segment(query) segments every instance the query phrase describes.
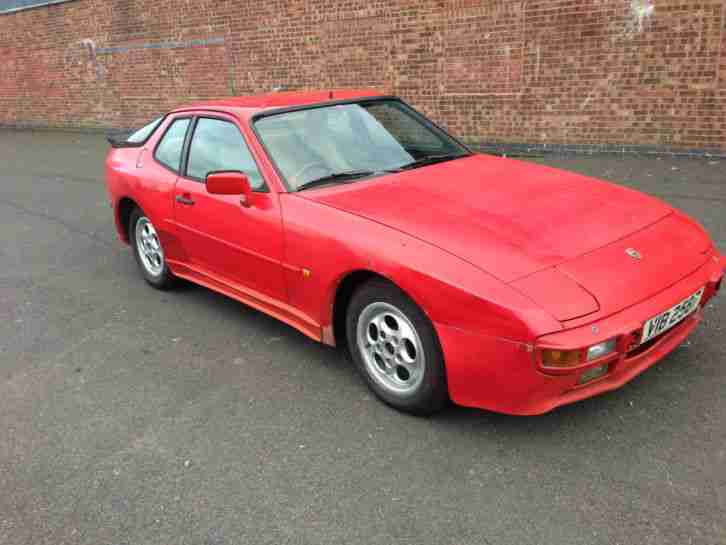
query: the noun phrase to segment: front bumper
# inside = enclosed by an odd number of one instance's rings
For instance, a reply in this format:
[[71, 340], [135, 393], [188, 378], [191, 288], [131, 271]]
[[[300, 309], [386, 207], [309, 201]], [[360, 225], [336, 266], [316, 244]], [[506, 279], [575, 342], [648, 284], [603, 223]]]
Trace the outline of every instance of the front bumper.
[[[715, 252], [712, 259], [694, 273], [649, 299], [596, 322], [544, 336], [536, 341], [565, 349], [585, 347], [616, 336], [619, 340], [619, 353], [610, 358], [581, 367], [576, 371], [553, 375], [542, 372], [535, 362], [534, 345], [479, 335], [444, 324], [435, 324], [446, 359], [448, 384], [451, 400], [460, 405], [485, 409], [514, 415], [534, 415], [546, 413], [557, 407], [617, 389], [655, 364], [681, 344], [703, 319], [703, 308], [715, 294], [722, 280], [726, 259]], [[681, 301], [706, 285], [706, 289], [699, 309], [672, 329], [642, 346], [633, 346], [633, 340], [646, 321]], [[590, 382], [579, 384], [582, 373], [604, 362], [609, 365], [607, 374]]]

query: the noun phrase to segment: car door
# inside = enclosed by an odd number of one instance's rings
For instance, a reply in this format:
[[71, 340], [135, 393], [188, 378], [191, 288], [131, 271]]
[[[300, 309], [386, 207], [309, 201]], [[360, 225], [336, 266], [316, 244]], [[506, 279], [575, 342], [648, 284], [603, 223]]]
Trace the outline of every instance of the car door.
[[174, 221], [173, 197], [176, 183], [182, 163], [183, 149], [187, 133], [192, 121], [192, 116], [187, 114], [171, 115], [162, 123], [161, 135], [157, 140], [153, 139], [137, 153], [135, 172], [139, 172], [137, 198], [143, 210], [153, 221], [159, 234], [167, 261], [173, 268], [176, 263], [183, 260], [183, 252], [176, 235]]
[[[202, 281], [213, 281], [256, 298], [261, 294], [284, 303], [287, 297], [282, 267], [283, 237], [279, 203], [275, 193], [271, 193], [235, 120], [229, 116], [215, 115], [197, 115], [190, 130], [181, 176], [177, 180], [175, 190], [174, 211], [179, 240], [184, 249], [189, 264]], [[216, 171], [240, 171], [247, 175], [255, 195], [252, 206], [244, 207], [238, 195], [214, 195], [207, 192], [205, 184], [207, 174]]]

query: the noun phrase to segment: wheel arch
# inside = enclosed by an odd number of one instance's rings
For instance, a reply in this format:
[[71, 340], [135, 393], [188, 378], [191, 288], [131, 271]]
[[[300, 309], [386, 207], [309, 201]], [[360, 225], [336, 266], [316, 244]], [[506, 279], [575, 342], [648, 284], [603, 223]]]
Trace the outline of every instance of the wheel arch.
[[134, 200], [129, 197], [123, 196], [125, 197], [120, 198], [116, 206], [116, 221], [118, 234], [123, 241], [128, 244], [130, 243], [129, 232], [129, 222], [132, 211], [139, 206]]
[[386, 282], [394, 286], [418, 305], [425, 314], [428, 313], [413, 296], [398, 283], [390, 277], [375, 271], [368, 269], [358, 269], [350, 271], [340, 278], [335, 289], [333, 298], [331, 322], [334, 344], [346, 350], [348, 349], [348, 341], [346, 333], [346, 312], [351, 299], [357, 288], [369, 281], [376, 279]]

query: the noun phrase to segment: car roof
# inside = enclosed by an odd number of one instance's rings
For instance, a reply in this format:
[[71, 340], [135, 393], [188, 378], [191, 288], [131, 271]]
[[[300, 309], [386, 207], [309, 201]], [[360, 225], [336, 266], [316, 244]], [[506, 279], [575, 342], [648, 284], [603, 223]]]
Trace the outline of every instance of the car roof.
[[333, 89], [331, 90], [301, 91], [276, 92], [264, 94], [223, 98], [198, 102], [174, 109], [171, 113], [192, 110], [209, 110], [237, 112], [244, 111], [248, 116], [259, 111], [270, 109], [278, 109], [312, 105], [335, 101], [353, 100], [361, 98], [386, 96], [376, 90], [364, 89], [355, 90], [347, 89]]

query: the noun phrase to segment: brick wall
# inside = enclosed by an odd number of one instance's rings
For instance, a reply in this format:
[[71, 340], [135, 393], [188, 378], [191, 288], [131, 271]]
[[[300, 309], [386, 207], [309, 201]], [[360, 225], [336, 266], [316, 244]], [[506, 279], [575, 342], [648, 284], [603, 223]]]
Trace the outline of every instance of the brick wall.
[[375, 87], [402, 96], [456, 133], [470, 140], [498, 143], [636, 145], [726, 151], [726, 0], [272, 0], [262, 1], [200, 0], [79, 0], [0, 16], [0, 125], [28, 125], [129, 127], [139, 124], [158, 113], [192, 99], [267, 91], [276, 88]]

